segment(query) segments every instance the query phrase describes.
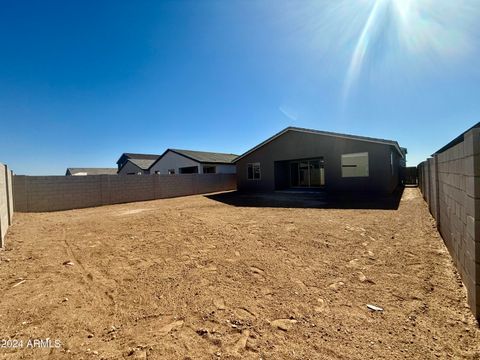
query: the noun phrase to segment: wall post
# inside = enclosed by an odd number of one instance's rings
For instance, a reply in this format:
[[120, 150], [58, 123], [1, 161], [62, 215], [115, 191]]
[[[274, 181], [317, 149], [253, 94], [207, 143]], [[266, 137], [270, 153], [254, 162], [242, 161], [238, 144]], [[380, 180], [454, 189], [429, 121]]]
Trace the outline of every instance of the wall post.
[[11, 209], [11, 204], [13, 200], [11, 197], [11, 185], [12, 185], [9, 180], [11, 178], [9, 175], [10, 172], [7, 165], [5, 165], [5, 174], [6, 192], [7, 206], [8, 220], [8, 224], [12, 226], [12, 217], [13, 215]]

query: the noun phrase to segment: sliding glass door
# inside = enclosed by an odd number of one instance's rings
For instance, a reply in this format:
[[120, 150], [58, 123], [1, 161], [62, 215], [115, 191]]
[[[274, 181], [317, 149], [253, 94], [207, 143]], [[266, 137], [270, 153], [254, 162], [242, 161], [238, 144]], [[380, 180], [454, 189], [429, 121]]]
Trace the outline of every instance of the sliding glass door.
[[292, 161], [290, 164], [290, 185], [293, 187], [319, 187], [324, 185], [324, 176], [323, 159], [311, 159], [313, 160]]
[[309, 186], [312, 187], [317, 187], [322, 185], [321, 180], [321, 172], [320, 161], [318, 160], [311, 160], [313, 161], [309, 161], [309, 179], [310, 181]]
[[308, 162], [300, 162], [298, 168], [299, 166], [299, 181], [298, 186], [304, 187], [308, 187], [309, 185], [309, 166]]

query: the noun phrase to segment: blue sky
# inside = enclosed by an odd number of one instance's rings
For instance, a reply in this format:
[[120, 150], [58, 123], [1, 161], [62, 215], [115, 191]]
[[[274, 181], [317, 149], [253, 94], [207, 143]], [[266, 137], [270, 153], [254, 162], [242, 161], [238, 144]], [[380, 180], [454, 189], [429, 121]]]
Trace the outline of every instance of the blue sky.
[[0, 162], [7, 163], [17, 174], [63, 174], [66, 167], [113, 167], [122, 152], [162, 153], [167, 147], [236, 153], [240, 154], [287, 126], [296, 126], [397, 140], [409, 150], [409, 165], [415, 165], [480, 119], [480, 3], [476, 0], [414, 0], [250, 1], [83, 1], [0, 1]]

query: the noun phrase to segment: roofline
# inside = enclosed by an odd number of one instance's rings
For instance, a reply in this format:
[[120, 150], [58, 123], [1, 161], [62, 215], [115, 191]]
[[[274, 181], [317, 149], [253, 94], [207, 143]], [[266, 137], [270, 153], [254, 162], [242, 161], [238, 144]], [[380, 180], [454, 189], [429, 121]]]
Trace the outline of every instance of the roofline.
[[163, 159], [163, 156], [171, 149], [166, 149], [158, 158], [158, 159], [154, 161], [150, 167], [147, 169], [150, 170], [162, 157]]
[[444, 146], [435, 152], [431, 155], [433, 157], [434, 155], [442, 153], [452, 147], [460, 143], [464, 140], [464, 135], [471, 130], [480, 127], [480, 122], [477, 123], [468, 129], [452, 140]]
[[279, 132], [243, 154], [234, 159], [231, 163], [236, 163], [241, 159], [259, 149], [282, 135], [289, 131], [294, 131], [312, 134], [319, 135], [329, 136], [351, 140], [363, 141], [368, 142], [383, 144], [391, 146], [394, 146], [402, 158], [405, 158], [405, 155], [402, 151], [397, 141], [384, 140], [365, 137], [353, 135], [334, 133], [335, 132], [326, 132], [318, 130], [309, 129], [296, 127], [287, 127]]
[[117, 169], [113, 167], [87, 167], [89, 168], [82, 167], [84, 168], [80, 167], [68, 167], [66, 168], [71, 170], [80, 169]]
[[189, 156], [184, 154], [180, 153], [174, 149], [167, 148], [165, 151], [148, 169], [149, 170], [159, 161], [160, 161], [167, 152], [172, 152], [178, 155], [186, 158], [196, 162], [200, 164], [212, 164], [229, 165], [233, 165], [234, 163], [232, 159], [232, 162], [214, 162], [204, 161], [200, 161]]
[[116, 163], [117, 164], [119, 164], [121, 158], [125, 156], [128, 159], [130, 159], [129, 155], [142, 155], [155, 156], [159, 156], [156, 154], [150, 154], [134, 153], [122, 153], [122, 154], [118, 159]]
[[82, 172], [87, 172], [88, 174], [88, 170], [100, 170], [98, 169], [105, 170], [113, 170], [118, 171], [117, 168], [112, 168], [94, 167], [85, 168], [73, 167], [67, 167], [66, 170], [65, 174], [67, 177], [68, 173], [69, 173], [73, 175], [74, 174], [72, 171], [78, 170], [80, 169], [85, 171], [79, 171]]
[[[118, 159], [116, 163], [118, 165], [119, 164], [121, 159], [125, 156], [126, 156], [125, 153], [122, 153], [122, 154]], [[127, 158], [128, 160], [128, 157]]]
[[[177, 154], [185, 157], [189, 159], [197, 162], [203, 164], [212, 164], [210, 163], [219, 164], [233, 164], [233, 162], [219, 162], [205, 161], [201, 161], [187, 155], [181, 153], [176, 150], [181, 150], [179, 149], [167, 149]], [[228, 155], [235, 155], [233, 154], [226, 154]], [[200, 152], [204, 152], [202, 151], [197, 151]], [[188, 151], [190, 150], [186, 150], [184, 151]], [[194, 151], [196, 150], [191, 150]], [[225, 154], [227, 153], [223, 153]]]
[[[143, 171], [146, 170], [139, 167], [139, 166], [131, 161], [131, 159], [127, 159], [121, 167], [117, 170], [117, 174], [119, 173], [128, 162], [130, 162], [139, 169]], [[150, 169], [145, 169], [148, 170]]]

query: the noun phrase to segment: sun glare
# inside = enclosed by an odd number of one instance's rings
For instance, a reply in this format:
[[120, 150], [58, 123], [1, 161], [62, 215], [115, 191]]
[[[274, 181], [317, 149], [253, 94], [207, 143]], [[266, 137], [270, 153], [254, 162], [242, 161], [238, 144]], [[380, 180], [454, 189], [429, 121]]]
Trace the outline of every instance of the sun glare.
[[350, 59], [343, 90], [343, 99], [347, 99], [369, 57], [381, 55], [374, 48], [374, 42], [382, 41], [381, 50], [392, 53], [384, 57], [392, 62], [399, 61], [398, 57], [413, 58], [417, 65], [436, 65], [461, 58], [468, 54], [473, 48], [476, 40], [472, 30], [475, 18], [478, 19], [480, 3], [472, 0], [359, 0], [355, 2], [351, 1], [336, 9], [342, 9], [342, 18], [338, 21], [345, 21], [348, 10], [352, 19], [361, 14], [365, 14], [359, 29], [349, 29], [353, 32], [347, 36], [355, 43]]

